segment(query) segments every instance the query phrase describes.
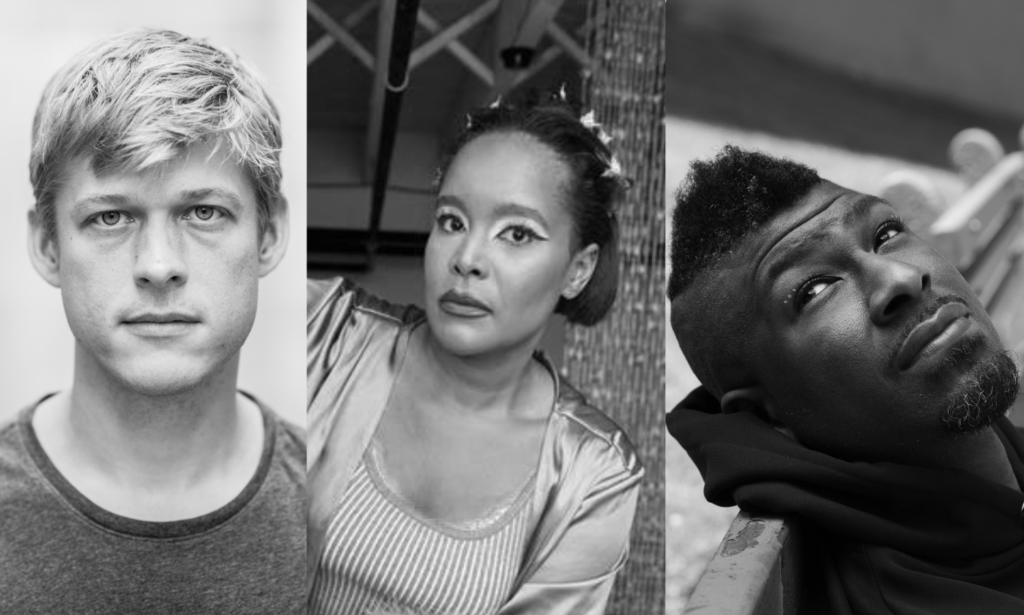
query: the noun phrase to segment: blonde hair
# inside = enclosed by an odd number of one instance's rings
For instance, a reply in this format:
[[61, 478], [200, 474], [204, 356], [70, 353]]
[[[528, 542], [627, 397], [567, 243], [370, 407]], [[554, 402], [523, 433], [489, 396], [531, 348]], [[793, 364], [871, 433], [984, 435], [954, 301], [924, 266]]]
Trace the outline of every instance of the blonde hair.
[[51, 79], [38, 106], [33, 124], [30, 175], [36, 203], [34, 217], [53, 236], [56, 230], [54, 202], [67, 162], [88, 154], [95, 174], [119, 170], [140, 171], [175, 158], [194, 145], [211, 142], [215, 148], [226, 147], [243, 167], [256, 195], [261, 237], [274, 207], [280, 206], [281, 167], [280, 163], [281, 131], [279, 113], [268, 96], [261, 78], [235, 54], [203, 41], [166, 30], [138, 30], [108, 38], [79, 53]]

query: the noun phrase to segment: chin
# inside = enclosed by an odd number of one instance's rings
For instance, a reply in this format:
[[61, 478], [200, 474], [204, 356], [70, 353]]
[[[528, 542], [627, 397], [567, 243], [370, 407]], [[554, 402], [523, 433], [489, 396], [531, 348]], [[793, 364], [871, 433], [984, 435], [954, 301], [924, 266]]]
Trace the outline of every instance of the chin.
[[141, 365], [116, 374], [116, 379], [128, 390], [136, 394], [151, 397], [166, 397], [191, 393], [213, 379], [213, 374], [207, 369], [201, 369], [196, 366], [179, 365], [170, 366], [161, 366]]
[[946, 404], [940, 416], [947, 432], [955, 434], [969, 434], [979, 432], [1009, 411], [1018, 395], [1020, 386], [1020, 375], [1016, 364], [1007, 351], [991, 352], [975, 361], [959, 376], [953, 388], [946, 396]]
[[442, 326], [437, 328], [431, 327], [430, 332], [437, 344], [445, 351], [455, 356], [464, 357], [481, 355], [496, 348], [492, 341], [489, 337], [478, 331], [467, 330], [463, 327], [450, 327]]
[[158, 353], [154, 355], [135, 357], [121, 361], [107, 363], [102, 367], [116, 385], [133, 394], [149, 397], [166, 397], [187, 394], [218, 381], [224, 374], [231, 357], [204, 357], [178, 353]]

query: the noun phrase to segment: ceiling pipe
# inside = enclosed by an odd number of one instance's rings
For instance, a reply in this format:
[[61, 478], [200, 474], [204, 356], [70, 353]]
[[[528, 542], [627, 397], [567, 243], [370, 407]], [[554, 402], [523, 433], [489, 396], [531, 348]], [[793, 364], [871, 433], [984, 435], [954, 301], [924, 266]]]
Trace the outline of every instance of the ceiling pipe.
[[409, 62], [417, 21], [419, 0], [398, 0], [395, 12], [385, 87], [381, 127], [376, 154], [372, 188], [370, 225], [367, 249], [371, 264], [377, 251], [378, 239], [384, 203], [386, 197], [393, 150], [398, 131], [403, 93], [408, 86]]

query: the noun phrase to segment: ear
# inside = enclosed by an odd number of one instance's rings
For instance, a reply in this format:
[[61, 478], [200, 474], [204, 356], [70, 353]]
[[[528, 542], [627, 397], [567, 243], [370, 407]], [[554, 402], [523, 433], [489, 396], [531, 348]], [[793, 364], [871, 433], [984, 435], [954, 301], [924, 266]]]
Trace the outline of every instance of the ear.
[[55, 287], [60, 288], [60, 268], [59, 253], [56, 242], [56, 238], [51, 236], [41, 219], [36, 208], [28, 211], [28, 252], [33, 266], [45, 281]]
[[763, 389], [759, 386], [731, 390], [724, 394], [721, 400], [722, 414], [730, 414], [736, 412], [750, 412], [787, 437], [797, 440], [793, 432], [777, 419], [772, 402], [767, 398]]
[[730, 390], [722, 395], [720, 406], [723, 414], [730, 414], [740, 412], [750, 412], [762, 418], [767, 418], [767, 411], [764, 404], [764, 390], [759, 386], [754, 386]]
[[289, 238], [290, 229], [287, 200], [282, 196], [271, 210], [271, 214], [265, 230], [260, 238], [259, 249], [259, 276], [264, 276], [274, 270], [285, 254]]
[[600, 252], [599, 247], [595, 244], [590, 244], [576, 253], [569, 265], [561, 295], [567, 300], [573, 299], [580, 294], [589, 282], [596, 268]]

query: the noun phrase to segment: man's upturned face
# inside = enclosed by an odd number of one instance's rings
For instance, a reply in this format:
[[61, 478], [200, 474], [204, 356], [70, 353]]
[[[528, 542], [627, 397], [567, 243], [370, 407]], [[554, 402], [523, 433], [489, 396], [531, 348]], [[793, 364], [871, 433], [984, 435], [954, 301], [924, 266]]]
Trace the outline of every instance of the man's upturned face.
[[219, 151], [212, 155], [209, 146], [196, 146], [177, 159], [141, 172], [115, 172], [96, 177], [87, 158], [70, 164], [56, 202], [58, 276], [66, 315], [77, 342], [76, 370], [95, 370], [136, 392], [149, 395], [165, 395], [188, 391], [216, 376], [234, 359], [251, 328], [256, 313], [260, 247], [256, 199], [241, 167]]
[[[913, 457], [914, 449], [956, 430], [983, 424], [1008, 408], [1016, 394], [1016, 382], [1004, 382], [1015, 375], [1014, 363], [1006, 357], [996, 331], [973, 291], [953, 265], [905, 228], [892, 207], [881, 200], [822, 181], [791, 209], [778, 216], [744, 241], [740, 251], [749, 264], [745, 288], [757, 314], [752, 337], [752, 369], [763, 386], [770, 411], [808, 446], [848, 458], [868, 460]], [[991, 407], [957, 408], [955, 399], [995, 400]]]

